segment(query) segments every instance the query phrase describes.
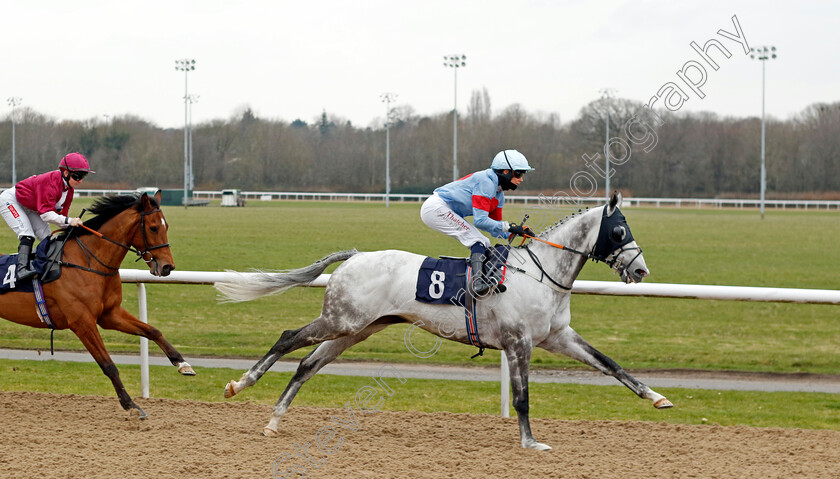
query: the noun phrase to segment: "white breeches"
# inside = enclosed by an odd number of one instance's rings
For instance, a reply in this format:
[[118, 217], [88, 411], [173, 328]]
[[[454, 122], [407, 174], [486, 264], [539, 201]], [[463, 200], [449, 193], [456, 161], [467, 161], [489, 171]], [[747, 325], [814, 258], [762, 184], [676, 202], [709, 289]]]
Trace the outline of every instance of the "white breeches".
[[51, 234], [49, 226], [43, 220], [38, 213], [20, 205], [16, 199], [14, 186], [0, 193], [0, 215], [19, 238], [23, 236], [30, 236], [42, 240]]
[[433, 193], [423, 204], [421, 208], [421, 218], [424, 223], [431, 228], [456, 239], [468, 248], [477, 242], [482, 244], [488, 248], [492, 245], [490, 241], [477, 227], [453, 211], [439, 195]]

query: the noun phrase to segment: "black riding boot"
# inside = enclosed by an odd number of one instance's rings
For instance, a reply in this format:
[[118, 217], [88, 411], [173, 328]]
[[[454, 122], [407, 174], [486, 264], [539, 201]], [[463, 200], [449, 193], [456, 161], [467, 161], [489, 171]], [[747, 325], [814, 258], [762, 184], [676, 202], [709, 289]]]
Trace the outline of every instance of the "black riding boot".
[[30, 267], [29, 257], [34, 243], [34, 238], [30, 236], [24, 236], [20, 238], [20, 243], [18, 251], [17, 268], [17, 277], [18, 281], [21, 281], [29, 279], [37, 273]]
[[497, 285], [493, 293], [502, 293], [506, 291], [507, 287], [502, 282], [504, 278], [504, 272], [503, 270], [505, 262], [500, 258], [494, 258], [494, 255], [498, 255], [495, 249], [492, 248], [487, 251], [488, 259], [485, 265], [485, 276], [490, 279], [492, 284]]
[[485, 257], [483, 253], [477, 252], [472, 252], [470, 258], [470, 263], [472, 270], [471, 280], [472, 292], [477, 296], [484, 296], [498, 283], [484, 274], [484, 270], [483, 261]]

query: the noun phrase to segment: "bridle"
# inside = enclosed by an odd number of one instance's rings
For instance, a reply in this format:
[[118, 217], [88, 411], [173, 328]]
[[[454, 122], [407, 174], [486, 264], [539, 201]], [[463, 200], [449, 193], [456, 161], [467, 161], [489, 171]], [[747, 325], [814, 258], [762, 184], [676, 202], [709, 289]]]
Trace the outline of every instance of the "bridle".
[[[624, 272], [629, 270], [630, 266], [641, 256], [642, 250], [638, 245], [634, 247], [627, 247], [633, 240], [632, 235], [626, 225], [623, 215], [616, 209], [617, 216], [610, 222], [602, 220], [598, 238], [589, 252], [580, 251], [570, 247], [545, 240], [532, 235], [522, 235], [526, 238], [535, 240], [556, 248], [573, 253], [598, 262], [603, 262], [613, 269], [621, 254], [627, 251], [637, 250], [637, 254], [623, 267]], [[534, 278], [542, 283], [544, 278], [562, 290], [569, 291], [573, 288], [561, 284], [549, 275], [542, 265], [537, 255], [527, 245], [523, 247], [540, 272], [540, 278]], [[622, 238], [614, 238], [618, 232], [615, 228], [622, 228]], [[604, 232], [611, 224], [615, 225], [610, 231]], [[609, 254], [604, 253], [605, 247]], [[604, 218], [610, 218], [605, 214]], [[522, 272], [519, 268], [513, 268]]]
[[[135, 262], [142, 259], [145, 263], [149, 264], [157, 261], [151, 251], [170, 246], [169, 242], [151, 246], [150, 247], [145, 226], [145, 217], [149, 215], [161, 212], [160, 207], [153, 210], [140, 212], [140, 219], [137, 223], [128, 238], [134, 238], [138, 228], [142, 231], [143, 245], [142, 251], [131, 245], [125, 244], [108, 237], [97, 231], [83, 224], [80, 226], [99, 238], [116, 245], [128, 251], [134, 252], [138, 257]], [[102, 261], [76, 236], [75, 240], [87, 259], [88, 266], [86, 267], [70, 263], [61, 262], [62, 265], [79, 269], [104, 276], [115, 276], [118, 272], [119, 266], [115, 267], [107, 265]], [[91, 268], [91, 259], [95, 260], [98, 264], [111, 271], [105, 272]], [[151, 257], [147, 261], [144, 256], [148, 254]]]

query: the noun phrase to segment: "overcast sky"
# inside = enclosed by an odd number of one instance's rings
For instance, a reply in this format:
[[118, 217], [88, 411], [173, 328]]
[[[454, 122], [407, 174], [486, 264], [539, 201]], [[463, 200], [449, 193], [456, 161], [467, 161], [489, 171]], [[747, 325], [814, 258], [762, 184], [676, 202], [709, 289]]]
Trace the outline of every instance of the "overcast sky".
[[[451, 110], [454, 100], [454, 70], [443, 66], [443, 55], [466, 54], [467, 66], [457, 71], [458, 110], [464, 112], [471, 92], [487, 87], [495, 114], [516, 102], [532, 113], [556, 113], [564, 123], [573, 120], [582, 106], [598, 97], [600, 88], [614, 88], [619, 97], [646, 102], [667, 82], [675, 82], [690, 95], [682, 110], [715, 112], [725, 116], [761, 116], [761, 62], [749, 58], [737, 42], [717, 34], [719, 30], [736, 33], [732, 18], [735, 14], [749, 46], [775, 45], [779, 59], [766, 62], [767, 114], [786, 120], [811, 103], [840, 101], [840, 65], [835, 49], [840, 43], [840, 1], [748, 1], [600, 0], [596, 1], [434, 0], [413, 1], [309, 0], [195, 1], [3, 0], [0, 33], [0, 118], [9, 115], [8, 97], [22, 97], [23, 105], [58, 119], [103, 119], [107, 116], [133, 114], [166, 128], [184, 126], [184, 73], [175, 70], [175, 59], [195, 58], [197, 68], [189, 74], [189, 92], [200, 96], [193, 108], [194, 123], [228, 118], [248, 105], [260, 118], [313, 121], [323, 110], [363, 127], [382, 120], [385, 108], [379, 94], [397, 92], [396, 105], [411, 105], [417, 114], [438, 114]], [[708, 71], [702, 100], [676, 76], [688, 61], [698, 61]], [[717, 51], [710, 53], [720, 68], [713, 71], [689, 45], [693, 41], [703, 47], [711, 39], [716, 39], [733, 55], [727, 59]], [[700, 78], [696, 69], [688, 75]]]

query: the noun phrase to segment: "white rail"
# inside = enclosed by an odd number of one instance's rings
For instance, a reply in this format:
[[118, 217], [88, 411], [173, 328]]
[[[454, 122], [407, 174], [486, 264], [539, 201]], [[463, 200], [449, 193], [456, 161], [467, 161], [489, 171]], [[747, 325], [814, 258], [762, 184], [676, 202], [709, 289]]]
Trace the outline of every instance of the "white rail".
[[[241, 196], [250, 201], [267, 201], [284, 200], [385, 202], [385, 193], [294, 192], [272, 191], [241, 191]], [[757, 199], [681, 198], [661, 198], [627, 197], [623, 200], [625, 206], [644, 206], [685, 208], [759, 208], [761, 201]], [[552, 195], [506, 195], [506, 203], [511, 204], [524, 205], [553, 204], [559, 207], [566, 205], [577, 207], [598, 205], [604, 203], [604, 197], [552, 197]], [[790, 200], [764, 199], [766, 208], [787, 209], [840, 210], [840, 200]], [[78, 196], [96, 197], [111, 194], [128, 194], [136, 190], [98, 189], [75, 190]], [[393, 193], [389, 195], [390, 201], [419, 203], [428, 198], [429, 194], [399, 194]], [[192, 199], [222, 199], [222, 190], [194, 190]]]
[[[743, 301], [804, 303], [813, 304], [840, 304], [840, 291], [834, 290], [757, 287], [646, 283], [625, 284], [620, 282], [590, 281], [577, 280], [573, 284], [572, 293], [581, 294], [627, 296], [656, 297]], [[120, 269], [120, 276], [123, 283], [134, 283], [138, 284], [139, 319], [148, 323], [145, 283], [192, 284], [210, 285], [216, 282], [235, 281], [239, 275], [252, 275], [258, 273], [239, 273], [196, 271], [173, 271], [168, 277], [156, 277], [146, 270]], [[509, 417], [509, 379], [506, 355], [501, 351], [501, 416]], [[141, 338], [141, 383], [143, 398], [149, 398], [149, 383], [148, 340]], [[328, 274], [322, 274], [312, 282], [304, 286], [317, 287], [325, 287], [330, 277]]]

